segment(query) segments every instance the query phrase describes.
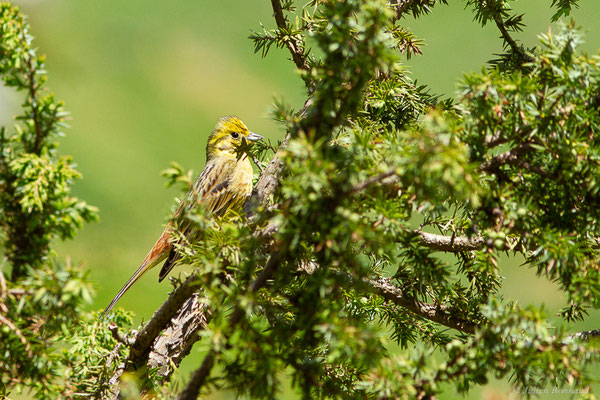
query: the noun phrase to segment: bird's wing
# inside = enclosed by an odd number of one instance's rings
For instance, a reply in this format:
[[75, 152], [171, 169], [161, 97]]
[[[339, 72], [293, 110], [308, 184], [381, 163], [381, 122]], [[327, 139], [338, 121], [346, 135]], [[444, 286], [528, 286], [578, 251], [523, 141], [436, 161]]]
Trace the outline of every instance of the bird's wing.
[[[231, 190], [229, 177], [231, 176], [236, 164], [235, 160], [228, 160], [223, 162], [207, 164], [196, 181], [192, 190], [188, 193], [179, 206], [175, 214], [175, 218], [178, 222], [179, 228], [186, 239], [192, 240], [197, 232], [197, 227], [189, 221], [185, 220], [185, 214], [194, 209], [199, 203], [215, 215], [221, 215], [230, 208], [231, 205], [237, 201], [238, 195], [235, 190]], [[159, 283], [163, 280], [173, 268], [180, 256], [176, 250], [172, 249], [159, 274]]]
[[[203, 204], [207, 209], [215, 214], [220, 215], [225, 212], [235, 197], [229, 189], [229, 183], [228, 178], [236, 164], [235, 160], [220, 160], [220, 162], [208, 162], [191, 190], [185, 195], [174, 214], [174, 220], [177, 221], [177, 225], [186, 238], [193, 239], [197, 229], [190, 221], [186, 220], [186, 214], [199, 204]], [[116, 303], [135, 282], [147, 271], [167, 258], [159, 275], [159, 281], [162, 281], [171, 270], [180, 256], [174, 249], [170, 240], [173, 224], [169, 223], [138, 269], [122, 288], [103, 312], [100, 318], [104, 318], [109, 313]]]
[[205, 167], [191, 189], [182, 200], [174, 214], [174, 219], [185, 218], [185, 214], [195, 208], [198, 204], [202, 204], [207, 210], [217, 215], [221, 215], [227, 208], [228, 202], [228, 198], [232, 197], [232, 193], [229, 189], [229, 178], [236, 164], [235, 159], [217, 162], [209, 162]]

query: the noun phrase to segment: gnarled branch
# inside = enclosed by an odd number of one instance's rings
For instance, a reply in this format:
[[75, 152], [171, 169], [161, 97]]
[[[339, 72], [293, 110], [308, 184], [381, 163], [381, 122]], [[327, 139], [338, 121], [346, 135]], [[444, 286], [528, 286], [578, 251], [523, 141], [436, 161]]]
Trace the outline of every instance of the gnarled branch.
[[[200, 285], [196, 277], [192, 275], [185, 280], [180, 286], [176, 288], [167, 299], [155, 313], [146, 325], [131, 339], [123, 340], [129, 347], [129, 355], [126, 361], [120, 364], [109, 381], [109, 386], [108, 390], [111, 394], [111, 398], [116, 399], [120, 396], [119, 381], [122, 374], [127, 370], [134, 371], [144, 365], [147, 361], [153, 345], [156, 339], [171, 321], [171, 320], [194, 293], [199, 289]], [[113, 336], [122, 337], [117, 332], [113, 331]]]
[[200, 293], [194, 293], [183, 305], [172, 319], [170, 325], [164, 330], [162, 335], [158, 336], [153, 343], [148, 359], [147, 365], [149, 369], [157, 369], [157, 375], [167, 380], [173, 372], [173, 366], [179, 366], [184, 357], [188, 355], [194, 343], [199, 340], [199, 332], [207, 326], [210, 315], [209, 311], [205, 304], [200, 303]]

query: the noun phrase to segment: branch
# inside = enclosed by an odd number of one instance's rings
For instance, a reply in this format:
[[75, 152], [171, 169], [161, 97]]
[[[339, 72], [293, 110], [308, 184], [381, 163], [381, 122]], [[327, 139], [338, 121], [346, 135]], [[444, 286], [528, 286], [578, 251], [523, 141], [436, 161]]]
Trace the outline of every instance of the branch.
[[333, 271], [340, 280], [345, 280], [347, 285], [355, 290], [379, 295], [387, 301], [395, 304], [415, 315], [462, 332], [473, 334], [480, 325], [456, 316], [449, 311], [449, 307], [441, 305], [434, 305], [422, 302], [406, 294], [398, 287], [393, 284], [388, 278], [382, 277], [375, 279], [370, 279], [366, 278], [358, 279], [345, 272], [339, 271]]
[[[491, 248], [492, 244], [486, 243], [484, 237], [480, 236], [467, 236], [445, 235], [426, 232], [419, 230], [413, 231], [417, 235], [421, 245], [430, 249], [445, 252], [450, 252], [454, 253], [481, 250], [487, 245]], [[280, 227], [278, 223], [270, 221], [265, 227], [257, 231], [255, 237], [264, 242], [266, 242], [276, 234]], [[521, 244], [513, 244], [506, 242], [503, 250], [508, 251], [512, 250], [517, 251], [525, 251]], [[369, 186], [365, 181], [354, 186], [350, 191], [356, 192]], [[374, 179], [370, 184], [372, 184], [381, 179]]]
[[289, 132], [284, 138], [280, 145], [278, 150], [269, 164], [260, 175], [258, 180], [250, 196], [244, 206], [244, 211], [250, 219], [252, 217], [258, 207], [262, 206], [266, 206], [270, 198], [273, 194], [279, 183], [279, 179], [283, 165], [283, 157], [285, 149], [290, 138]]
[[416, 315], [456, 330], [471, 334], [474, 333], [479, 324], [471, 322], [455, 316], [450, 312], [446, 306], [438, 306], [418, 301], [418, 300], [405, 294], [401, 289], [394, 285], [386, 278], [383, 277], [376, 280], [362, 280], [371, 286], [374, 293], [378, 294], [386, 300], [400, 306]]
[[159, 376], [164, 380], [168, 379], [174, 370], [189, 353], [194, 343], [199, 340], [199, 332], [206, 328], [210, 315], [209, 311], [205, 305], [199, 301], [200, 295], [197, 293], [190, 297], [178, 311], [177, 315], [172, 318], [170, 324], [154, 342], [148, 358], [147, 366], [149, 370], [157, 369], [157, 376]]
[[520, 144], [514, 148], [488, 160], [484, 162], [478, 167], [480, 171], [496, 173], [501, 165], [515, 163], [519, 156], [523, 154], [532, 147], [530, 144]]
[[510, 46], [514, 53], [518, 54], [521, 59], [526, 62], [532, 62], [536, 60], [527, 54], [517, 43], [510, 35], [499, 12], [495, 12], [494, 15], [494, 20], [499, 30], [504, 41]]
[[500, 166], [505, 165], [511, 165], [519, 167], [544, 177], [550, 177], [549, 173], [540, 167], [534, 166], [523, 160], [521, 156], [533, 149], [532, 145], [529, 143], [522, 143], [512, 149], [484, 162], [479, 166], [479, 170], [485, 172], [497, 174], [501, 173]]
[[[477, 328], [484, 326], [487, 322], [478, 323], [466, 320], [452, 314], [448, 306], [440, 305], [435, 305], [419, 301], [411, 296], [407, 295], [398, 287], [391, 282], [388, 278], [382, 277], [375, 279], [358, 279], [353, 277], [347, 273], [340, 271], [333, 271], [341, 280], [345, 280], [347, 284], [357, 291], [363, 291], [381, 296], [387, 301], [395, 304], [401, 307], [415, 315], [459, 331], [470, 334], [474, 334]], [[600, 338], [600, 329], [578, 332], [565, 337], [577, 340], [586, 341], [593, 339]]]
[[111, 328], [111, 333], [116, 337], [119, 342], [127, 344], [130, 348], [128, 359], [120, 364], [109, 381], [109, 386], [108, 390], [111, 394], [111, 398], [115, 399], [119, 398], [119, 383], [121, 375], [127, 370], [133, 371], [144, 365], [151, 350], [151, 346], [173, 317], [183, 305], [194, 293], [201, 286], [193, 274], [185, 280], [180, 286], [176, 288], [158, 310], [154, 314], [148, 323], [131, 339], [125, 339]]
[[[221, 352], [213, 345], [204, 359], [200, 367], [193, 374], [185, 389], [177, 398], [179, 400], [196, 400], [200, 390], [209, 376], [215, 361], [215, 357]], [[262, 271], [252, 283], [249, 289], [249, 293], [254, 293], [266, 285], [269, 280], [280, 264], [281, 258], [281, 253], [277, 252], [272, 254]], [[234, 327], [241, 319], [244, 314], [244, 310], [237, 304], [230, 317], [228, 323], [229, 327]], [[228, 341], [228, 336], [225, 341]]]
[[600, 338], [600, 329], [595, 329], [597, 330], [584, 331], [575, 333], [568, 336], [566, 337], [568, 338], [577, 339], [575, 340], [587, 341], [591, 339], [593, 339]]
[[[376, 279], [366, 279], [358, 280], [343, 272], [336, 271], [338, 275], [342, 277], [352, 284], [355, 289], [360, 290], [364, 290], [376, 294], [416, 315], [445, 326], [469, 334], [474, 334], [476, 329], [485, 325], [485, 322], [478, 324], [453, 315], [447, 306], [441, 305], [437, 306], [419, 301], [407, 295], [399, 288], [392, 283], [388, 279], [383, 277]], [[571, 339], [583, 341], [587, 341], [600, 338], [600, 328], [595, 330], [585, 331], [574, 333], [565, 337], [565, 339]]]
[[395, 168], [371, 177], [362, 182], [355, 185], [349, 190], [344, 195], [352, 195], [359, 192], [364, 190], [376, 183], [380, 183], [386, 179], [398, 174], [397, 173]]
[[[283, 14], [283, 10], [279, 0], [271, 0], [275, 21], [280, 32], [284, 34], [282, 38], [291, 55], [294, 62], [298, 69], [305, 71], [310, 71], [310, 67], [303, 52], [304, 46], [304, 42], [295, 35], [287, 34], [288, 30], [288, 25], [287, 20]], [[305, 79], [305, 83], [310, 90], [309, 82]]]
[[[362, 278], [357, 278], [343, 271], [333, 269], [329, 270], [334, 274], [339, 282], [343, 284], [351, 290], [379, 295], [388, 302], [391, 302], [401, 307], [415, 315], [459, 331], [470, 334], [474, 334], [476, 329], [483, 324], [475, 323], [456, 316], [452, 312], [448, 306], [442, 305], [435, 305], [419, 301], [413, 297], [406, 294], [398, 287], [391, 282], [389, 278], [381, 277], [376, 279]], [[316, 267], [315, 263], [309, 262], [299, 266], [300, 269], [309, 274], [313, 273]]]
[[113, 323], [111, 323], [108, 327], [108, 329], [111, 333], [112, 336], [119, 344], [129, 346], [133, 345], [134, 341], [134, 339], [124, 336], [120, 333], [117, 325]]
[[423, 246], [436, 250], [447, 252], [459, 252], [479, 250], [483, 248], [485, 244], [484, 242], [484, 238], [480, 236], [469, 237], [457, 236], [448, 236], [436, 234], [420, 231], [416, 231]]
[[135, 368], [143, 364], [151, 345], [161, 332], [167, 325], [173, 317], [183, 305], [194, 293], [200, 286], [196, 276], [192, 275], [185, 280], [183, 284], [176, 288], [167, 299], [155, 313], [147, 324], [143, 326], [139, 333], [136, 335], [135, 340], [130, 349], [128, 360], [128, 364]]

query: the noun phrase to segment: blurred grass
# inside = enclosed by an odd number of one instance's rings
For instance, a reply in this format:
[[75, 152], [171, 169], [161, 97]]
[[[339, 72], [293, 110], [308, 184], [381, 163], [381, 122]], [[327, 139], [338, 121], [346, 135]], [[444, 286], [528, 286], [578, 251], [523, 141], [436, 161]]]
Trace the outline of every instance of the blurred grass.
[[[166, 190], [160, 172], [175, 160], [199, 173], [204, 163], [206, 139], [216, 120], [223, 115], [234, 114], [242, 118], [251, 129], [273, 140], [280, 139], [284, 133], [270, 118], [269, 113], [274, 96], [298, 107], [302, 105], [304, 89], [285, 51], [274, 49], [266, 59], [254, 54], [252, 44], [247, 38], [252, 29], [259, 30], [261, 21], [268, 27], [273, 26], [269, 1], [240, 2], [229, 0], [214, 2], [181, 1], [177, 2], [44, 0], [15, 1], [29, 17], [40, 52], [47, 55], [48, 85], [72, 114], [71, 128], [61, 142], [60, 153], [72, 155], [84, 177], [74, 187], [75, 194], [100, 208], [101, 222], [86, 226], [76, 239], [59, 245], [56, 253], [84, 262], [97, 286], [96, 310], [104, 307], [139, 264], [161, 231], [177, 193], [174, 189]], [[432, 14], [417, 21], [408, 18], [405, 24], [426, 41], [424, 54], [407, 62], [414, 77], [437, 93], [452, 96], [463, 73], [478, 70], [502, 48], [494, 26], [482, 28], [472, 21], [472, 14], [456, 1], [450, 6], [437, 6]], [[545, 304], [551, 315], [565, 303], [553, 285], [511, 260], [503, 264], [506, 278], [505, 296], [526, 304]], [[157, 283], [156, 274], [150, 272], [120, 301], [119, 306], [136, 311], [137, 322], [149, 317], [167, 295], [168, 285]], [[550, 21], [549, 0], [523, 0], [514, 3], [517, 11], [526, 13], [527, 29], [516, 36], [528, 46], [536, 44], [538, 33], [547, 31]], [[600, 4], [591, 0], [580, 0], [581, 8], [573, 13], [577, 23], [589, 30], [585, 50], [593, 52], [600, 47]], [[470, 398], [502, 399], [509, 389], [505, 382], [472, 392]], [[18, 98], [2, 89], [0, 93], [0, 119], [10, 124], [10, 106], [18, 105]], [[198, 364], [199, 352], [187, 360], [180, 373], [184, 377]], [[596, 312], [588, 323], [576, 325], [574, 329], [597, 329], [600, 317]], [[220, 394], [213, 398], [228, 397]]]

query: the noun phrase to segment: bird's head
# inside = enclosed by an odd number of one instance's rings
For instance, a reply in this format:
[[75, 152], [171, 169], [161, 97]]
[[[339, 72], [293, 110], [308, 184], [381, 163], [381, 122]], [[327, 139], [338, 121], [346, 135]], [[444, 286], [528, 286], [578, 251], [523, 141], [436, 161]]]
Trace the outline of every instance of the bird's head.
[[263, 137], [250, 131], [239, 118], [231, 116], [227, 116], [219, 119], [208, 140], [207, 147], [207, 159], [220, 155], [224, 155], [235, 156], [235, 147], [239, 145], [244, 138], [249, 143], [263, 139]]

